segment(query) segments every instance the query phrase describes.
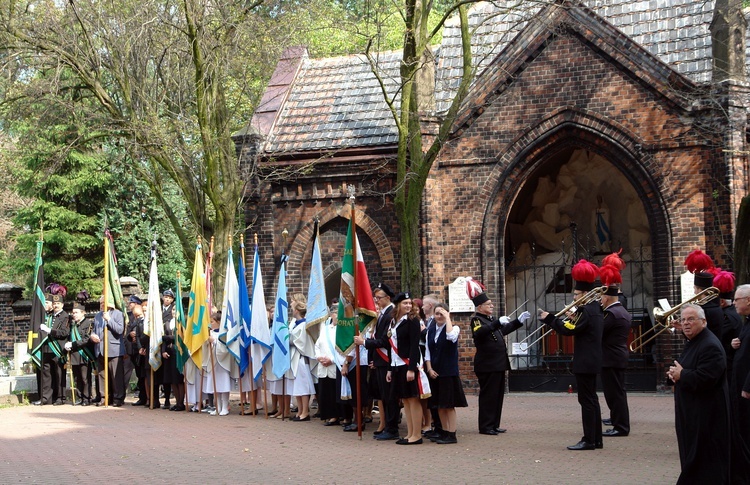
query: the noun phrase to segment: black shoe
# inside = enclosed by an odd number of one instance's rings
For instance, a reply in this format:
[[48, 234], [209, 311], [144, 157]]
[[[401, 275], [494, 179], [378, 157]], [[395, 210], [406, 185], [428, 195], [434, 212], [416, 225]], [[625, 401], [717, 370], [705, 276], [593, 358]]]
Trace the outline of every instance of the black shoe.
[[385, 432], [384, 428], [383, 430], [377, 430], [373, 431], [373, 437], [375, 437]]
[[119, 402], [115, 402], [111, 405], [114, 407], [121, 407], [123, 406], [123, 402], [121, 402], [117, 401]]
[[497, 435], [499, 434], [496, 430], [492, 429], [489, 429], [485, 430], [480, 430], [479, 433], [485, 435]]
[[437, 439], [441, 437], [442, 435], [442, 430], [434, 429], [432, 429], [422, 433], [423, 436], [431, 440]]
[[81, 406], [88, 406], [90, 405], [90, 401], [86, 400], [80, 403]]
[[494, 428], [494, 432], [495, 431], [499, 434], [505, 433], [507, 430], [503, 428], [501, 428], [497, 427], [499, 428]]
[[568, 450], [578, 451], [583, 450], [593, 450], [596, 448], [594, 444], [581, 440], [581, 441], [574, 445], [570, 446], [567, 447]]
[[602, 434], [603, 436], [614, 437], [621, 437], [628, 436], [628, 434], [617, 430], [613, 428], [603, 431]]
[[95, 398], [91, 400], [92, 405], [93, 404], [97, 404], [101, 402], [103, 400], [100, 398]]
[[147, 406], [148, 404], [147, 402], [140, 400], [137, 401], [132, 403], [132, 406]]
[[437, 444], [456, 444], [457, 442], [456, 433], [454, 432], [446, 432], [444, 436], [441, 438], [434, 441]]
[[388, 431], [385, 431], [375, 436], [374, 435], [374, 439], [379, 440], [398, 440], [399, 436], [398, 435], [393, 433], [389, 433]]
[[65, 403], [61, 400], [57, 400], [53, 402], [52, 405], [55, 406], [63, 405]]
[[166, 402], [162, 405], [162, 409], [171, 409], [170, 403], [168, 401]]
[[32, 402], [32, 405], [39, 406], [46, 405], [47, 403], [48, 402], [43, 400], [40, 400]]
[[157, 403], [154, 403], [154, 405], [153, 409], [161, 409], [161, 406], [159, 402], [155, 402]]
[[601, 441], [595, 443], [595, 448], [598, 449], [603, 449], [603, 442]]
[[[348, 425], [343, 428], [343, 431], [348, 432], [357, 432], [358, 430], [356, 422]], [[363, 423], [362, 427], [362, 431], [366, 430], [365, 429], [365, 425]], [[308, 419], [309, 421], [309, 416]]]
[[[292, 421], [297, 422], [308, 421], [312, 420], [311, 419], [309, 415], [304, 418], [300, 418], [299, 416], [294, 416], [296, 417], [292, 418]], [[356, 431], [356, 427], [355, 425], [355, 429]]]
[[612, 422], [610, 418], [604, 418], [606, 419], [602, 419], [602, 424], [606, 425], [607, 426], [612, 426]]
[[398, 440], [397, 439], [396, 444], [403, 445], [418, 445], [423, 444], [423, 439], [421, 438], [415, 441], [411, 442], [404, 438], [402, 438]]
[[78, 400], [74, 402], [73, 405], [82, 405], [83, 401], [84, 400]]
[[177, 412], [184, 411], [186, 410], [186, 407], [183, 405], [177, 405], [173, 407], [174, 409], [171, 408], [169, 409]]
[[340, 421], [338, 420], [334, 420], [336, 421], [328, 421], [324, 422], [323, 426], [336, 426], [340, 425]]

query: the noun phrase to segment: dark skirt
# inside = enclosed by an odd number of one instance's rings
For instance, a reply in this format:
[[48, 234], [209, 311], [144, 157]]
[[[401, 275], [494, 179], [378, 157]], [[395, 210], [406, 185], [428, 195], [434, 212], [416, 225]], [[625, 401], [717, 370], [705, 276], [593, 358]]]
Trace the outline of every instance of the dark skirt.
[[395, 400], [398, 399], [419, 398], [420, 394], [418, 386], [418, 371], [415, 371], [415, 378], [411, 381], [407, 381], [407, 376], [408, 366], [404, 365], [403, 366], [391, 367], [391, 398]]
[[339, 389], [336, 385], [338, 381], [334, 378], [319, 378], [318, 389], [318, 397], [320, 418], [324, 420], [332, 419], [340, 417], [339, 407], [336, 400], [336, 394]]
[[434, 379], [430, 379], [430, 384], [432, 395], [429, 401], [430, 408], [449, 409], [459, 407], [469, 407], [463, 390], [461, 381], [458, 376], [447, 376]]
[[163, 384], [179, 384], [184, 382], [184, 376], [178, 370], [175, 356], [171, 355], [169, 358], [163, 358], [162, 363], [162, 367], [164, 371], [163, 378]]
[[382, 400], [382, 395], [378, 381], [377, 374], [377, 368], [368, 368], [368, 392], [370, 399], [377, 400]]

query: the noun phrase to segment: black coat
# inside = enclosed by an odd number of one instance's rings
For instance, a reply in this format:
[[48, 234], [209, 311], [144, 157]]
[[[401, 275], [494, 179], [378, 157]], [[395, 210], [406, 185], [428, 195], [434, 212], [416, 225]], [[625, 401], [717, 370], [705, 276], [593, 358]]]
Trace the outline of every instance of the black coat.
[[731, 346], [731, 342], [734, 338], [738, 338], [743, 321], [742, 317], [737, 312], [734, 305], [730, 305], [723, 308], [724, 318], [722, 333], [721, 342], [726, 354], [728, 366], [727, 371], [728, 376], [731, 376], [735, 351]]
[[392, 314], [394, 309], [394, 305], [390, 305], [378, 318], [376, 324], [375, 331], [372, 338], [365, 340], [365, 347], [368, 351], [368, 361], [373, 362], [376, 367], [386, 367], [390, 365], [388, 360], [384, 359], [381, 353], [387, 355], [389, 351], [390, 347], [387, 334], [392, 318]]
[[602, 348], [602, 367], [620, 368], [625, 369], [628, 364], [629, 350], [627, 341], [630, 333], [632, 318], [630, 314], [620, 302], [616, 302], [604, 310], [603, 319]]
[[719, 298], [715, 298], [700, 306], [704, 311], [707, 323], [707, 328], [714, 333], [721, 342], [722, 340], [722, 333], [724, 325], [724, 311], [720, 308]]
[[491, 372], [501, 372], [511, 369], [506, 345], [503, 337], [523, 326], [518, 318], [504, 325], [499, 319], [479, 313], [475, 313], [470, 320], [473, 339], [476, 350], [474, 358], [474, 373]]
[[680, 378], [675, 385], [675, 424], [682, 472], [678, 480], [678, 484], [721, 484], [729, 483], [730, 433], [728, 388], [726, 378], [726, 358], [719, 339], [711, 332], [704, 329], [691, 340], [687, 341], [683, 352], [678, 361], [683, 368]]
[[599, 374], [602, 366], [602, 351], [603, 313], [600, 305], [596, 300], [578, 309], [572, 321], [562, 320], [549, 313], [544, 323], [550, 326], [563, 335], [574, 335], [574, 342], [573, 373], [578, 374]]
[[740, 330], [739, 338], [741, 342], [740, 348], [735, 351], [733, 362], [733, 370], [731, 378], [731, 387], [732, 399], [736, 398], [741, 399], [741, 391], [750, 392], [750, 317], [746, 317]]

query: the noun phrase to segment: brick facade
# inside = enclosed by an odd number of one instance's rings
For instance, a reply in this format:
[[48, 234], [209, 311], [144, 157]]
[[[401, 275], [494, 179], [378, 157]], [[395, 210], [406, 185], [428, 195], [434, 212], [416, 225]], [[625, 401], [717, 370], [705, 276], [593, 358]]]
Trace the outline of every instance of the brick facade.
[[[653, 260], [653, 297], [679, 301], [679, 275], [684, 271], [683, 260], [690, 251], [700, 247], [713, 256], [717, 265], [730, 269], [734, 228], [739, 199], [748, 192], [748, 168], [744, 150], [747, 94], [743, 84], [727, 81], [707, 88], [679, 75], [620, 32], [584, 10], [569, 9], [527, 27], [525, 35], [515, 38], [476, 81], [454, 126], [454, 135], [444, 146], [427, 181], [421, 218], [423, 293], [436, 293], [447, 300], [447, 285], [457, 277], [471, 275], [485, 282], [500, 311], [504, 311], [505, 252], [504, 241], [512, 206], [530, 189], [536, 173], [556, 162], [562, 151], [576, 148], [593, 152], [606, 160], [633, 185], [649, 221]], [[353, 183], [362, 189], [356, 203], [363, 252], [372, 283], [383, 280], [398, 287], [399, 232], [389, 191], [394, 179], [387, 169], [396, 147], [378, 153], [337, 151], [340, 162], [316, 159], [321, 153], [273, 154], [273, 164], [310, 163], [316, 167], [306, 175], [269, 187], [248, 204], [246, 221], [264, 235], [279, 256], [282, 230], [286, 227], [290, 234], [289, 291], [303, 291], [308, 277], [313, 218], [320, 218], [324, 265], [327, 277], [339, 269], [349, 209], [341, 183]], [[471, 364], [473, 354], [467, 313], [453, 318], [462, 327], [460, 363], [461, 373], [470, 389], [475, 386]], [[668, 362], [679, 349], [667, 341], [660, 359]], [[604, 194], [617, 204], [616, 194]]]

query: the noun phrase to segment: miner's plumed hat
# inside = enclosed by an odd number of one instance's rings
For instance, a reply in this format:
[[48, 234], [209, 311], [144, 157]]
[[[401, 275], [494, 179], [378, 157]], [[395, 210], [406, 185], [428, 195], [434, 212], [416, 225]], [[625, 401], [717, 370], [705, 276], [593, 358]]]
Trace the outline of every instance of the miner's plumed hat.
[[619, 268], [612, 264], [604, 264], [599, 270], [600, 277], [602, 284], [607, 287], [605, 294], [609, 296], [617, 296], [622, 282], [622, 277]]
[[581, 291], [587, 291], [592, 290], [595, 286], [595, 282], [599, 273], [599, 268], [594, 264], [582, 258], [579, 262], [574, 265], [571, 271], [571, 275], [575, 283], [575, 289]]
[[734, 273], [727, 271], [719, 271], [715, 276], [713, 280], [713, 286], [717, 288], [720, 292], [719, 297], [722, 299], [733, 299], [735, 287], [735, 277]]
[[73, 310], [78, 310], [84, 312], [86, 311], [85, 307], [86, 306], [78, 302], [75, 302], [73, 305]]
[[483, 284], [477, 280], [476, 280], [471, 277], [466, 277], [466, 291], [468, 296], [476, 307], [490, 300], [489, 296], [484, 292], [485, 288]]

